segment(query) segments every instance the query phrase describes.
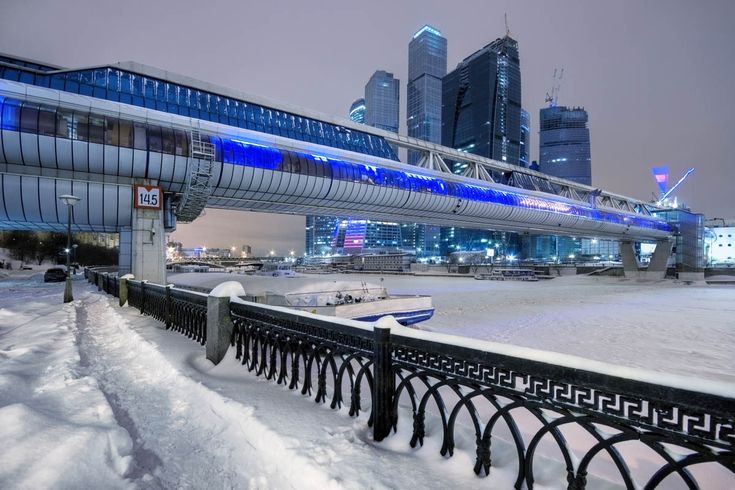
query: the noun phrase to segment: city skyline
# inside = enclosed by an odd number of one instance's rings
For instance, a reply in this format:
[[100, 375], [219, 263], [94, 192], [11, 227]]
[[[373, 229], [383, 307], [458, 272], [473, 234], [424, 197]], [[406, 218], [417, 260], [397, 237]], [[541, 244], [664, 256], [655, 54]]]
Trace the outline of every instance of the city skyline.
[[[735, 114], [727, 89], [735, 84], [735, 65], [727, 50], [735, 41], [727, 22], [735, 12], [729, 2], [710, 2], [706, 8], [680, 3], [660, 7], [627, 2], [612, 9], [575, 2], [556, 3], [554, 9], [506, 3], [487, 5], [475, 1], [466, 9], [478, 15], [461, 16], [448, 6], [423, 2], [419, 15], [411, 3], [391, 10], [391, 18], [376, 17], [380, 9], [325, 2], [318, 6], [294, 4], [285, 11], [269, 5], [221, 5], [232, 14], [216, 21], [179, 19], [171, 12], [188, 10], [179, 3], [148, 5], [133, 0], [123, 8], [82, 1], [70, 8], [50, 2], [25, 3], [9, 1], [0, 20], [0, 51], [71, 67], [132, 60], [298, 106], [341, 117], [374, 69], [386, 69], [402, 80], [401, 92], [405, 98], [407, 74], [406, 46], [417, 29], [427, 23], [439, 29], [448, 40], [448, 67], [453, 68], [462, 59], [506, 32], [502, 14], [507, 11], [511, 34], [519, 43], [522, 54], [523, 102], [530, 115], [537, 114], [551, 86], [553, 67], [566, 68], [558, 103], [588, 109], [593, 140], [593, 186], [647, 200], [656, 189], [649, 167], [667, 164], [674, 177], [693, 165], [698, 170], [678, 192], [678, 198], [709, 217], [733, 218], [731, 190], [735, 172], [728, 160], [735, 150], [735, 143], [729, 135]], [[251, 242], [255, 249], [280, 248], [303, 250], [304, 217], [248, 214], [210, 210], [197, 223], [181, 226], [173, 237], [191, 246], [206, 236], [209, 247]], [[366, 26], [379, 21], [380, 35], [357, 39], [351, 34], [350, 19], [361, 18]], [[532, 116], [531, 159], [538, 160], [538, 120]], [[248, 43], [236, 25], [244, 19], [261, 19], [248, 24], [248, 39], [263, 39], [269, 42]], [[65, 36], [65, 43], [57, 43], [61, 28], [83, 33], [87, 36]], [[105, 17], [105, 22], [89, 22], [89, 12]], [[318, 22], [327, 27], [316, 32], [305, 28]], [[279, 22], [279, 41], [268, 28]], [[190, 34], [212, 28], [210, 38]], [[158, 19], [177, 19], [164, 25]]]

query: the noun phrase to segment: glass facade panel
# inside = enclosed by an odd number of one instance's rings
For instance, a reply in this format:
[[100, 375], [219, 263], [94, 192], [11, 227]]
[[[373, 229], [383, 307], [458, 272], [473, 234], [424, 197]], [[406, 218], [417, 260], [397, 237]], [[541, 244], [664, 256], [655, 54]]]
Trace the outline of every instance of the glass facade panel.
[[148, 144], [148, 149], [153, 152], [161, 152], [162, 148], [161, 133], [161, 128], [158, 126], [152, 125], [147, 126]]
[[119, 145], [126, 148], [133, 148], [133, 122], [123, 119], [118, 121], [119, 125]]
[[19, 101], [8, 99], [3, 100], [0, 96], [0, 101], [3, 101], [2, 112], [2, 122], [0, 126], [2, 129], [18, 131], [20, 124], [20, 113], [21, 105]]
[[143, 123], [135, 122], [133, 124], [133, 145], [135, 149], [142, 150], [147, 150], [147, 136], [146, 127]]
[[55, 136], [56, 130], [56, 111], [52, 108], [41, 106], [39, 114], [39, 134], [47, 136]]
[[74, 139], [76, 138], [76, 133], [73, 118], [73, 111], [67, 109], [59, 108], [57, 112], [56, 134], [58, 137]]
[[175, 154], [179, 156], [189, 156], [189, 150], [188, 135], [184, 131], [178, 130], [174, 130], [174, 134], [176, 143], [176, 147]]
[[119, 122], [117, 118], [106, 117], [105, 138], [105, 144], [119, 146]]
[[162, 145], [161, 145], [163, 153], [170, 154], [175, 154], [175, 143], [173, 131], [172, 129], [164, 127], [162, 130], [162, 135], [161, 139]]
[[38, 131], [38, 105], [30, 103], [24, 103], [21, 111], [20, 126], [21, 131], [37, 133]]

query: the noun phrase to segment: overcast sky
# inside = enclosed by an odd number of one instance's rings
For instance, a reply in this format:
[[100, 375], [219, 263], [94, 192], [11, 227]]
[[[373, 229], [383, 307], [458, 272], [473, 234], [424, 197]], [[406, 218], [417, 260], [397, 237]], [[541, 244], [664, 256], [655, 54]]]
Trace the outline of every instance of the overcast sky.
[[[735, 218], [735, 101], [735, 0], [684, 1], [490, 1], [409, 1], [405, 0], [335, 1], [204, 1], [0, 0], [0, 50], [70, 68], [132, 60], [331, 115], [345, 116], [352, 101], [363, 95], [365, 83], [376, 68], [393, 72], [401, 81], [401, 131], [405, 133], [405, 107], [408, 41], [425, 22], [437, 27], [448, 40], [448, 64], [450, 71], [463, 58], [505, 33], [504, 12], [508, 14], [509, 27], [520, 48], [523, 104], [532, 118], [532, 159], [538, 156], [538, 112], [551, 85], [554, 67], [565, 68], [558, 103], [584, 107], [588, 111], [592, 145], [593, 185], [641, 199], [650, 199], [657, 188], [649, 168], [669, 164], [672, 181], [689, 167], [697, 168], [677, 193], [678, 198], [709, 217]], [[191, 247], [205, 242], [209, 247], [252, 244], [255, 252], [296, 250], [303, 253], [303, 217], [210, 210], [192, 225], [181, 225], [173, 237]]]

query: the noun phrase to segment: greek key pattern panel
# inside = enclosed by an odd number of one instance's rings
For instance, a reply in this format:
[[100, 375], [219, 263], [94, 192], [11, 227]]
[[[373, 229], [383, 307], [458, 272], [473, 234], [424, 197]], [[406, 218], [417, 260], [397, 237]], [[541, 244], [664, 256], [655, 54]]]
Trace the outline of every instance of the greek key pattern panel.
[[333, 324], [324, 326], [310, 322], [298, 322], [267, 313], [248, 308], [238, 308], [237, 303], [231, 303], [232, 317], [238, 317], [261, 327], [284, 331], [293, 334], [299, 335], [312, 342], [319, 344], [326, 344], [345, 351], [352, 350], [372, 354], [373, 344], [370, 332], [365, 332], [365, 335], [353, 334], [335, 329]]
[[393, 349], [393, 358], [396, 365], [424, 369], [439, 377], [453, 377], [482, 386], [489, 386], [511, 391], [529, 398], [541, 400], [571, 409], [592, 412], [635, 424], [644, 428], [685, 435], [724, 447], [735, 447], [735, 414], [711, 414], [693, 410], [673, 402], [665, 403], [660, 401], [637, 398], [624, 394], [609, 392], [528, 374], [510, 369], [469, 361], [444, 354], [431, 353], [421, 349], [402, 346]]

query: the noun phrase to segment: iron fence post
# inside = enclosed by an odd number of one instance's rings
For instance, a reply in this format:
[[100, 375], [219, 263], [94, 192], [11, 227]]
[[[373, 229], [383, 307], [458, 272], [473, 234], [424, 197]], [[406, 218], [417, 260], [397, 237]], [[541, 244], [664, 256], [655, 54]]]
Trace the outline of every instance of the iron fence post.
[[147, 281], [142, 279], [140, 288], [141, 292], [140, 305], [140, 313], [145, 315], [146, 297], [145, 290], [145, 286], [147, 282]]
[[164, 308], [165, 320], [165, 328], [170, 330], [171, 326], [171, 309], [172, 303], [171, 292], [172, 286], [168, 284], [165, 289], [165, 304]]
[[374, 349], [373, 372], [374, 383], [373, 396], [373, 437], [374, 441], [380, 441], [389, 435], [392, 424], [391, 415], [395, 385], [395, 377], [393, 373], [390, 334], [390, 328], [375, 326], [374, 331]]

